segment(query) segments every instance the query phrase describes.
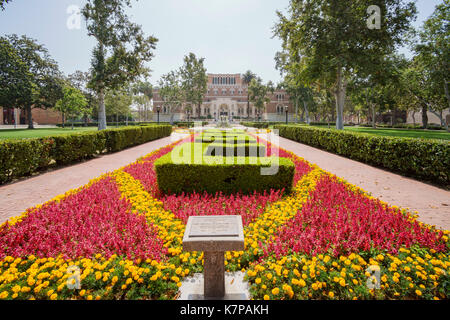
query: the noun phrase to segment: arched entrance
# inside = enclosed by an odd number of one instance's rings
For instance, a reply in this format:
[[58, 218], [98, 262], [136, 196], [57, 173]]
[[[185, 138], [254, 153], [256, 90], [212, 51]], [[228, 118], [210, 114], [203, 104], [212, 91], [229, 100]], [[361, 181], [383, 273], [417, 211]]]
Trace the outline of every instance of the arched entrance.
[[229, 109], [228, 105], [224, 104], [222, 104], [221, 106], [220, 104], [219, 111], [219, 116], [224, 116], [228, 117], [230, 112]]

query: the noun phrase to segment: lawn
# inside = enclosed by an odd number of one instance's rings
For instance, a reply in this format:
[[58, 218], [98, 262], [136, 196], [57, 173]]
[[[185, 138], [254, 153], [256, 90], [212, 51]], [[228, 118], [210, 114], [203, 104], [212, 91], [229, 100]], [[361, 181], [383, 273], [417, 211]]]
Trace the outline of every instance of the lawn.
[[37, 138], [57, 135], [68, 134], [77, 132], [81, 132], [92, 131], [97, 130], [97, 127], [85, 127], [81, 128], [74, 128], [74, 131], [70, 128], [49, 128], [29, 130], [27, 129], [15, 129], [17, 130], [12, 129], [0, 130], [0, 140], [5, 139], [16, 139]]
[[[413, 138], [436, 139], [446, 140], [450, 140], [450, 133], [443, 130], [422, 130], [402, 129], [380, 128], [375, 129], [366, 127], [349, 126], [351, 127], [345, 127], [345, 130], [377, 135], [382, 136], [387, 136], [400, 137]], [[320, 127], [328, 127], [326, 126], [317, 126]]]

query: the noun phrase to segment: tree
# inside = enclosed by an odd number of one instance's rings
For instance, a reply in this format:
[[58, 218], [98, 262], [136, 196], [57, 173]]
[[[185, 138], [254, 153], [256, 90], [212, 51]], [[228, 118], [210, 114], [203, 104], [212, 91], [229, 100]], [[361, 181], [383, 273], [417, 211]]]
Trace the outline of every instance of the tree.
[[[426, 101], [422, 101], [424, 113], [426, 108], [440, 118], [441, 122], [448, 130], [448, 125], [442, 115], [442, 111], [450, 107], [450, 92], [448, 86], [449, 81], [447, 76], [450, 72], [450, 67], [449, 63], [450, 57], [450, 0], [444, 0], [444, 3], [437, 6], [432, 16], [426, 20], [419, 34], [420, 38], [419, 44], [414, 47], [416, 54], [414, 58], [416, 66], [421, 69], [422, 74], [419, 75], [422, 77], [424, 87], [419, 88], [424, 95], [424, 90], [428, 92]], [[426, 98], [423, 96], [418, 99]]]
[[[187, 110], [194, 110], [193, 108], [195, 105], [199, 116], [201, 115], [201, 106], [204, 100], [207, 90], [207, 80], [206, 69], [204, 66], [204, 58], [197, 59], [194, 53], [190, 53], [184, 57], [184, 65], [180, 68], [179, 72], [181, 79], [181, 87], [184, 93], [184, 99], [187, 104]], [[195, 116], [195, 110], [194, 113]]]
[[128, 116], [132, 110], [130, 108], [133, 101], [132, 96], [127, 92], [123, 90], [110, 90], [106, 92], [105, 99], [105, 103], [106, 113], [107, 117], [115, 117], [117, 125], [119, 121], [119, 116]]
[[0, 8], [3, 10], [1, 11], [5, 10], [5, 4], [12, 1], [13, 0], [0, 0]]
[[166, 109], [171, 115], [170, 121], [173, 125], [174, 117], [173, 111], [182, 106], [184, 99], [184, 94], [179, 73], [175, 71], [172, 71], [162, 76], [159, 82], [160, 89], [159, 90], [159, 94], [163, 102], [163, 105]]
[[144, 121], [148, 121], [148, 113], [150, 109], [150, 102], [153, 97], [153, 86], [147, 81], [137, 81], [132, 88], [133, 98], [134, 102], [138, 105], [138, 110], [139, 118], [140, 120], [143, 113], [144, 115]]
[[253, 103], [258, 112], [259, 115], [261, 112], [270, 101], [269, 93], [273, 93], [275, 89], [271, 81], [265, 85], [260, 77], [252, 79], [249, 85], [248, 92], [249, 90], [249, 100]]
[[150, 61], [154, 57], [152, 52], [158, 40], [154, 37], [145, 37], [140, 26], [131, 22], [125, 12], [126, 7], [131, 7], [131, 0], [88, 0], [82, 12], [86, 22], [89, 36], [93, 36], [96, 40], [97, 44], [93, 51], [92, 68], [92, 79], [89, 85], [94, 89], [97, 94], [99, 103], [98, 111], [99, 115], [99, 130], [107, 129], [104, 97], [105, 95], [105, 90], [116, 90], [127, 83], [131, 83], [137, 80], [140, 76], [148, 74], [149, 69], [145, 67], [145, 62]]
[[0, 81], [1, 85], [0, 90], [0, 105], [21, 108], [25, 110], [28, 118], [28, 128], [33, 130], [32, 108], [39, 108], [45, 109], [53, 107], [62, 96], [62, 76], [59, 70], [56, 62], [52, 60], [46, 48], [35, 41], [25, 36], [10, 35], [0, 38], [1, 53], [2, 57], [0, 64]]
[[57, 102], [54, 108], [64, 114], [68, 118], [72, 118], [72, 130], [73, 128], [73, 120], [78, 116], [84, 114], [87, 110], [88, 103], [85, 97], [82, 92], [78, 89], [71, 86], [66, 85], [63, 89], [63, 97], [59, 100]]
[[[403, 43], [403, 35], [409, 28], [411, 20], [415, 17], [416, 9], [414, 3], [410, 2], [405, 3], [401, 0], [291, 0], [287, 16], [277, 11], [279, 21], [274, 28], [274, 32], [283, 42], [283, 48], [292, 56], [299, 56], [304, 65], [303, 76], [312, 81], [322, 79], [326, 79], [334, 84], [332, 89], [336, 99], [337, 129], [343, 129], [343, 112], [346, 99], [346, 88], [352, 73], [369, 74], [377, 70], [379, 57], [393, 51], [396, 45]], [[377, 5], [381, 10], [381, 24], [380, 29], [369, 29], [367, 23], [369, 15], [367, 9], [373, 5]]]
[[68, 80], [70, 84], [82, 92], [86, 99], [88, 104], [84, 109], [84, 113], [82, 115], [86, 126], [87, 126], [88, 118], [92, 117], [97, 110], [96, 105], [98, 105], [98, 101], [96, 95], [94, 91], [88, 87], [90, 80], [90, 72], [83, 72], [78, 70], [68, 76]]
[[[251, 81], [257, 77], [256, 74], [249, 70], [247, 72], [243, 74], [243, 78], [242, 79], [244, 84], [248, 86], [250, 85]], [[247, 118], [249, 118], [250, 114], [250, 93], [248, 89], [247, 91]]]

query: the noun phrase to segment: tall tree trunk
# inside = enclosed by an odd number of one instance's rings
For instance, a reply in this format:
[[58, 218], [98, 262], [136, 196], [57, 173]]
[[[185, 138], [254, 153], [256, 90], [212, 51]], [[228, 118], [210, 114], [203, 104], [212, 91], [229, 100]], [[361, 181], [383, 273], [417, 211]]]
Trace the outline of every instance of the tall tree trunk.
[[343, 122], [343, 113], [346, 96], [346, 82], [344, 78], [343, 73], [342, 67], [338, 67], [337, 74], [337, 82], [335, 94], [336, 102], [336, 129], [341, 130], [343, 130], [344, 127]]
[[422, 107], [422, 124], [424, 129], [427, 129], [428, 127], [428, 116], [427, 114], [428, 108], [426, 104], [423, 104]]
[[98, 128], [99, 130], [103, 130], [107, 129], [106, 115], [104, 97], [104, 89], [100, 89], [98, 93], [99, 102], [98, 119]]
[[415, 128], [416, 123], [415, 114], [417, 112], [413, 111], [412, 112], [413, 125]]
[[65, 114], [63, 111], [62, 116], [62, 128], [65, 128]]
[[27, 106], [26, 109], [28, 121], [28, 129], [34, 129], [34, 126], [32, 116], [32, 110], [31, 106]]

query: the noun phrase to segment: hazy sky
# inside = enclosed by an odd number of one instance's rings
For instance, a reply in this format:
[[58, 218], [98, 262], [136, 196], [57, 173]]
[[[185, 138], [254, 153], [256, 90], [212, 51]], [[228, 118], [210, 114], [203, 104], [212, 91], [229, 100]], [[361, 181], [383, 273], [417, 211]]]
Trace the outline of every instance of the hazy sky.
[[[198, 56], [206, 58], [206, 66], [209, 73], [242, 73], [249, 69], [261, 76], [266, 81], [271, 80], [276, 82], [280, 80], [279, 72], [275, 69], [274, 56], [281, 46], [280, 40], [272, 38], [272, 28], [276, 21], [276, 10], [283, 10], [288, 6], [289, 0], [141, 0], [133, 3], [133, 7], [129, 12], [133, 21], [142, 25], [145, 33], [153, 35], [159, 39], [154, 59], [148, 64], [153, 71], [151, 81], [155, 84], [161, 75], [177, 68], [182, 64], [183, 56], [189, 52], [193, 52]], [[83, 21], [79, 30], [70, 30], [67, 26], [68, 15], [67, 10], [71, 5], [84, 6], [85, 0], [13, 0], [6, 7], [5, 11], [0, 11], [0, 34], [23, 34], [36, 39], [47, 47], [51, 55], [59, 64], [62, 71], [68, 74], [78, 70], [87, 71], [90, 65], [91, 53], [95, 41], [87, 36]], [[432, 14], [435, 6], [443, 0], [417, 0], [419, 15], [415, 25], [420, 26], [422, 21]]]

